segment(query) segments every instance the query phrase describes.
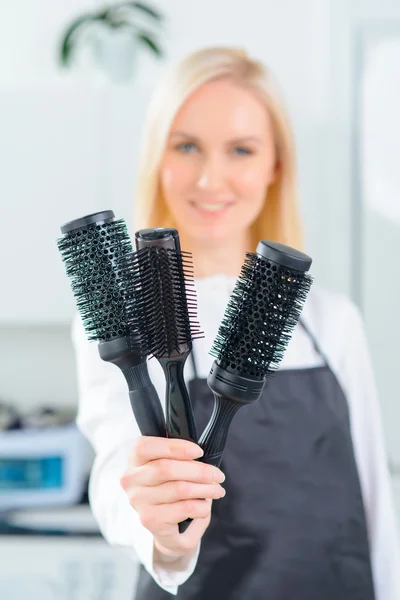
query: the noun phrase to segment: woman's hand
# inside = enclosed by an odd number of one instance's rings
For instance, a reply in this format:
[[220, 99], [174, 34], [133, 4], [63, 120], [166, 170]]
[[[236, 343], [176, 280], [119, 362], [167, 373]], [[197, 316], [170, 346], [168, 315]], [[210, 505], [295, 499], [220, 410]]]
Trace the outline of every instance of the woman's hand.
[[[196, 548], [210, 522], [212, 500], [221, 498], [226, 494], [220, 483], [226, 478], [217, 467], [193, 460], [201, 457], [203, 453], [200, 447], [191, 441], [143, 436], [137, 441], [129, 459], [129, 466], [119, 481], [128, 496], [131, 505], [138, 513], [142, 524], [153, 534], [156, 549], [163, 554], [172, 557], [180, 557], [190, 553]], [[190, 517], [193, 521], [185, 532], [180, 534], [176, 525]]]

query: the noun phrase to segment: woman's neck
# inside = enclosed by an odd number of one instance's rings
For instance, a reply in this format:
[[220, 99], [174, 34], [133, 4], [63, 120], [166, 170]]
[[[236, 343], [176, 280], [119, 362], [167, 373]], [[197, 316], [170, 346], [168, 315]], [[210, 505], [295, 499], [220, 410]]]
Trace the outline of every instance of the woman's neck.
[[187, 238], [180, 234], [181, 246], [183, 250], [191, 252], [193, 258], [194, 276], [197, 278], [202, 278], [220, 274], [238, 276], [244, 261], [246, 253], [251, 248], [250, 239], [250, 235], [246, 234], [239, 238], [233, 238], [231, 242], [217, 242], [213, 243], [208, 240], [200, 241]]

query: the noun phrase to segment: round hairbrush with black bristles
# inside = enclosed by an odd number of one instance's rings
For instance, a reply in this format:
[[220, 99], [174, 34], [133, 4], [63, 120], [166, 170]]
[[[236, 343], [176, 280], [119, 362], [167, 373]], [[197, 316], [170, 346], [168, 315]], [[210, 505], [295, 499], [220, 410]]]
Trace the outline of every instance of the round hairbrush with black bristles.
[[190, 254], [181, 251], [177, 229], [156, 228], [137, 231], [135, 237], [137, 251], [116, 260], [116, 270], [120, 276], [121, 288], [124, 295], [129, 318], [141, 333], [143, 346], [148, 354], [156, 358], [162, 366], [166, 381], [166, 424], [169, 437], [180, 437], [197, 442], [196, 428], [190, 400], [184, 380], [184, 365], [192, 349], [192, 340], [202, 336], [196, 317], [196, 300]]
[[198, 442], [205, 452], [201, 460], [219, 466], [232, 418], [240, 407], [259, 399], [267, 379], [272, 377], [278, 368], [299, 318], [312, 283], [312, 277], [307, 273], [313, 260], [304, 253], [285, 245], [269, 241], [260, 241], [255, 253], [248, 253], [232, 294], [210, 354], [215, 357], [207, 382], [215, 397], [214, 413]]
[[71, 285], [87, 337], [91, 341], [97, 341], [100, 357], [105, 361], [114, 363], [120, 368], [128, 384], [130, 402], [138, 425], [142, 435], [165, 437], [166, 433], [164, 414], [156, 391], [150, 379], [147, 368], [147, 355], [142, 343], [140, 334], [127, 320], [124, 297], [121, 292], [114, 266], [115, 261], [132, 251], [132, 245], [123, 219], [116, 220], [112, 210], [92, 214], [67, 223], [61, 227], [62, 236], [57, 242]]
[[[207, 382], [215, 397], [214, 411], [198, 442], [205, 453], [200, 461], [220, 467], [230, 425], [235, 414], [242, 406], [257, 401], [260, 397], [266, 382], [277, 370], [298, 320], [312, 283], [312, 277], [307, 273], [312, 261], [310, 257], [290, 247], [274, 242], [260, 240], [255, 253], [247, 253], [246, 259], [228, 304], [216, 338], [210, 352], [215, 358]], [[188, 519], [178, 525], [181, 532], [185, 531], [192, 520]]]

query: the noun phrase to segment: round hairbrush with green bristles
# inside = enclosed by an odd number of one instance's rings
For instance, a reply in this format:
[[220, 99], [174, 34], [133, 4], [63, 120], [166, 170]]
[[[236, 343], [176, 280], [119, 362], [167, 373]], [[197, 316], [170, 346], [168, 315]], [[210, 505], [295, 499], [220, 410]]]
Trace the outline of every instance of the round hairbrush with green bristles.
[[88, 340], [98, 342], [99, 355], [104, 361], [111, 362], [118, 366], [124, 375], [128, 385], [130, 402], [141, 433], [147, 435], [165, 437], [166, 433], [164, 414], [156, 391], [149, 377], [147, 366], [147, 355], [139, 332], [127, 318], [125, 301], [121, 292], [114, 266], [115, 261], [132, 251], [132, 245], [123, 219], [116, 220], [113, 211], [108, 210], [92, 214], [67, 223], [61, 227], [62, 237], [56, 241], [65, 266]]

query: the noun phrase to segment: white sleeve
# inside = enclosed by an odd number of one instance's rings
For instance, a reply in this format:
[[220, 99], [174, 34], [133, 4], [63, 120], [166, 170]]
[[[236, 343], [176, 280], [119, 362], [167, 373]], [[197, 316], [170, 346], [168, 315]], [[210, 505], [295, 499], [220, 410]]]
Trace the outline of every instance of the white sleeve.
[[[154, 537], [141, 523], [137, 512], [130, 506], [128, 498], [119, 481], [127, 466], [129, 454], [136, 438], [141, 435], [131, 409], [127, 386], [123, 374], [115, 365], [102, 361], [98, 353], [97, 344], [88, 342], [79, 318], [75, 318], [72, 334], [77, 366], [79, 400], [77, 422], [78, 427], [93, 446], [95, 453], [95, 459], [91, 474], [89, 489], [90, 504], [94, 516], [105, 539], [114, 546], [122, 548], [135, 560], [139, 560], [154, 579], [158, 585], [170, 593], [176, 595], [178, 586], [184, 583], [194, 571], [197, 562], [199, 547], [190, 555], [173, 561], [154, 552]], [[157, 373], [153, 365], [152, 380], [159, 394], [164, 390], [162, 376], [154, 377]]]
[[365, 507], [370, 544], [372, 566], [375, 588], [376, 600], [400, 600], [400, 555], [398, 521], [394, 507], [380, 412], [373, 373], [363, 321], [357, 308], [346, 300], [346, 316], [344, 326], [345, 335], [343, 357], [338, 372], [341, 376], [349, 404], [353, 442]]

